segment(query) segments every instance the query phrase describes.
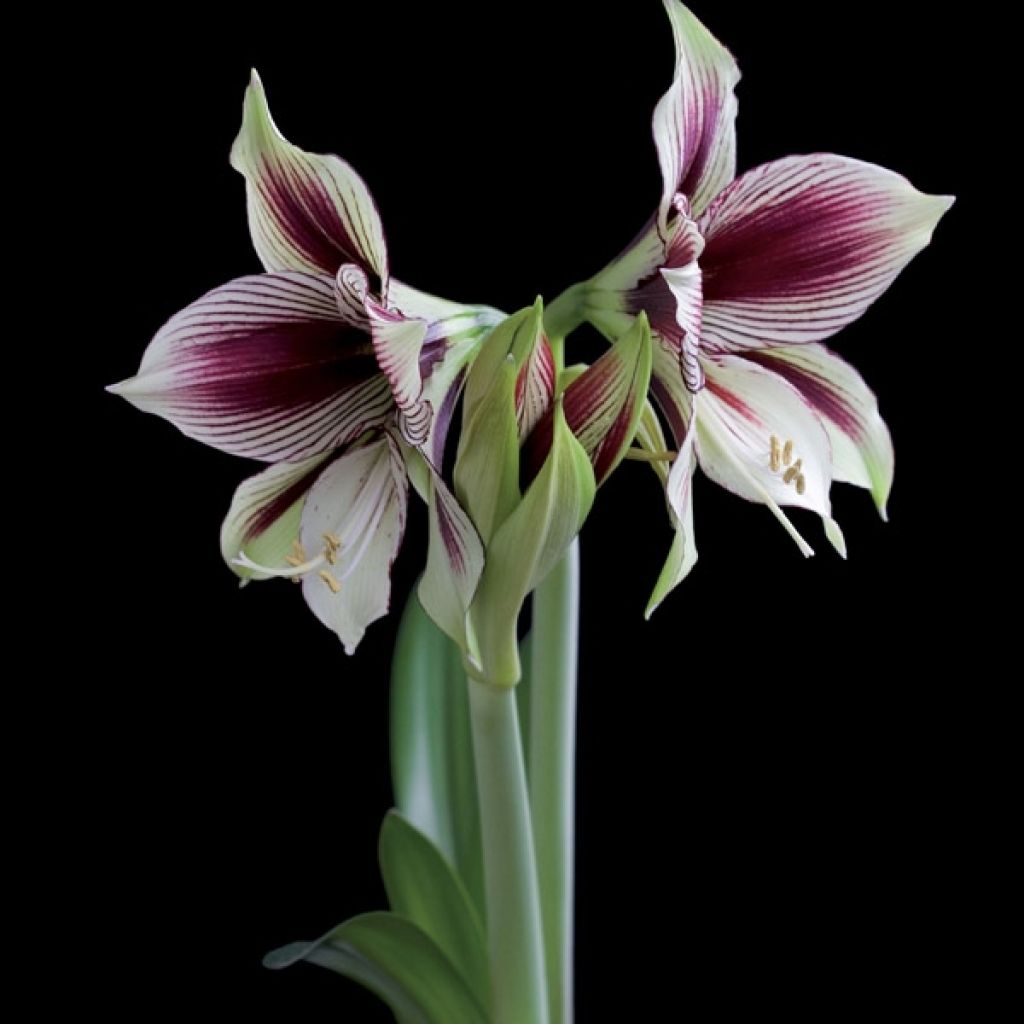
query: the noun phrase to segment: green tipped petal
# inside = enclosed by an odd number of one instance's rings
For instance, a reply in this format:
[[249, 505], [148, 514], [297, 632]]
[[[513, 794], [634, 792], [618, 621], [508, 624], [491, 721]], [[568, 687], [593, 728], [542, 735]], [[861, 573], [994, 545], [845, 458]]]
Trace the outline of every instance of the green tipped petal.
[[511, 687], [518, 682], [521, 672], [516, 633], [517, 620], [525, 598], [549, 572], [578, 533], [592, 505], [597, 485], [589, 456], [568, 427], [560, 402], [555, 411], [552, 444], [547, 458], [516, 509], [499, 528], [488, 545], [486, 566], [470, 612], [477, 648], [477, 672], [484, 681], [496, 687]]

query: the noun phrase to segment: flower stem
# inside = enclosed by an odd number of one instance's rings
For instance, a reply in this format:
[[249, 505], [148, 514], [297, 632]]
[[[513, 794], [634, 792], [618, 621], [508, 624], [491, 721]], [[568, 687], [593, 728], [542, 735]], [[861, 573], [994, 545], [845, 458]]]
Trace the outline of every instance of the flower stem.
[[564, 557], [538, 587], [534, 597], [530, 674], [531, 684], [529, 764], [530, 794], [541, 899], [551, 1024], [571, 1024], [573, 1017], [573, 914], [575, 778], [575, 746], [579, 588], [579, 543], [574, 540]]
[[493, 1024], [549, 1024], [540, 900], [530, 810], [514, 689], [499, 689], [469, 679], [470, 712], [482, 828], [488, 940], [491, 969]]
[[584, 319], [582, 308], [586, 287], [583, 283], [570, 286], [546, 308], [544, 316], [545, 329], [549, 336], [564, 338], [583, 323]]

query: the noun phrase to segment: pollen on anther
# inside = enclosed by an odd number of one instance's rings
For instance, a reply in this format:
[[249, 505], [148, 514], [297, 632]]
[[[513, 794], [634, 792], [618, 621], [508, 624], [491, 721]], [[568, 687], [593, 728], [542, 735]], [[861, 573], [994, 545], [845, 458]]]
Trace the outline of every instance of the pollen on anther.
[[780, 444], [778, 438], [773, 434], [770, 439], [771, 450], [770, 453], [770, 467], [772, 472], [777, 472], [780, 468]]
[[318, 575], [335, 595], [341, 591], [341, 585], [333, 575], [327, 570], [321, 570]]
[[802, 474], [798, 474], [796, 478], [796, 490], [799, 495], [803, 495], [805, 493], [806, 483], [805, 478]]
[[335, 534], [329, 532], [322, 534], [327, 545], [335, 549], [339, 549], [341, 546], [341, 541]]
[[783, 465], [789, 466], [792, 461], [793, 451], [793, 441], [788, 439], [785, 443], [782, 454]]
[[305, 560], [298, 557], [294, 555], [290, 555], [285, 557], [285, 561], [290, 565], [297, 567], [303, 564]]
[[329, 564], [334, 565], [337, 563], [337, 549], [328, 544], [324, 550], [323, 554]]
[[787, 485], [791, 483], [797, 478], [799, 471], [795, 466], [788, 468], [783, 476], [783, 482]]
[[299, 540], [295, 539], [293, 542], [293, 550], [295, 557], [300, 561], [292, 564], [300, 564], [305, 562], [308, 560], [307, 555], [303, 546]]

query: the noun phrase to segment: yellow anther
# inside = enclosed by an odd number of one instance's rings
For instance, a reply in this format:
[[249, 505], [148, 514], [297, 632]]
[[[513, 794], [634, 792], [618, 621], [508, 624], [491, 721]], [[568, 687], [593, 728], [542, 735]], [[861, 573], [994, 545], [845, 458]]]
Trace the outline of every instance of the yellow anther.
[[793, 464], [793, 468], [799, 472], [802, 468], [802, 457]]
[[290, 577], [290, 581], [295, 584], [302, 584], [302, 576], [294, 576]]
[[324, 556], [329, 564], [334, 565], [337, 563], [337, 549], [329, 545], [324, 548]]
[[295, 539], [293, 542], [293, 551], [295, 556], [299, 559], [299, 564], [307, 561], [308, 557], [303, 546], [299, 540]]
[[789, 466], [792, 461], [793, 451], [793, 441], [788, 439], [785, 443], [782, 454], [782, 460], [784, 465]]
[[796, 490], [799, 495], [804, 495], [806, 484], [805, 478], [803, 474], [799, 474], [796, 479]]
[[341, 541], [335, 534], [328, 532], [323, 534], [323, 537], [327, 546], [336, 550], [341, 547]]
[[318, 573], [320, 577], [334, 594], [340, 593], [341, 585], [328, 570], [322, 570]]
[[778, 438], [773, 434], [770, 439], [771, 448], [770, 455], [770, 467], [772, 472], [778, 472], [780, 468], [780, 443]]
[[294, 555], [290, 555], [285, 557], [285, 561], [290, 565], [297, 567], [301, 565], [305, 562], [305, 559]]
[[799, 468], [792, 466], [787, 469], [783, 477], [783, 482], [788, 485], [794, 481], [799, 474]]

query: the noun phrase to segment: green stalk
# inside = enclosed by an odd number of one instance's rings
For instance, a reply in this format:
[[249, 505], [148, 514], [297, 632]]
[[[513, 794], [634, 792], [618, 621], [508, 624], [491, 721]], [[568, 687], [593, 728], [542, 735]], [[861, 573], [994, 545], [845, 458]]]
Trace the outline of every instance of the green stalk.
[[586, 282], [571, 286], [547, 306], [544, 315], [545, 328], [550, 338], [564, 338], [583, 323], [585, 319], [582, 312], [583, 302], [586, 292]]
[[540, 900], [525, 771], [514, 690], [496, 688], [469, 679], [470, 711], [482, 830], [488, 939], [492, 987], [493, 1024], [549, 1024]]
[[530, 795], [541, 900], [551, 1024], [571, 1024], [573, 1017], [573, 957], [575, 754], [579, 588], [579, 543], [574, 541], [565, 555], [537, 589], [534, 595], [530, 674], [531, 685], [529, 763]]

